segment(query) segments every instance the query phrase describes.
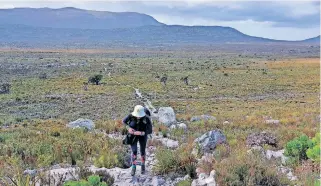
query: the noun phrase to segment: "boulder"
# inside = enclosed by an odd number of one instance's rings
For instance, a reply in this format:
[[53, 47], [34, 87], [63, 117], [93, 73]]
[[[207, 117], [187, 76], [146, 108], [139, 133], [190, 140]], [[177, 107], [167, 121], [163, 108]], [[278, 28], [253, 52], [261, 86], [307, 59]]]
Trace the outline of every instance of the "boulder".
[[262, 133], [253, 133], [248, 136], [246, 140], [247, 145], [252, 147], [253, 146], [262, 146], [266, 144], [269, 145], [273, 146], [277, 146], [277, 140], [275, 136], [273, 134], [265, 132], [260, 132]]
[[171, 139], [163, 138], [165, 139], [161, 140], [162, 144], [167, 147], [173, 149], [178, 148], [179, 144], [178, 141], [176, 141]]
[[181, 123], [177, 125], [178, 127], [178, 128], [186, 130], [187, 129], [187, 125], [183, 123]]
[[284, 173], [282, 174], [286, 174], [287, 178], [292, 181], [298, 180], [298, 178], [293, 174], [293, 170], [290, 168], [282, 166], [281, 166], [277, 168], [279, 172]]
[[80, 118], [80, 119], [75, 120], [77, 121], [69, 122], [71, 123], [67, 124], [67, 127], [72, 128], [85, 128], [89, 130], [91, 130], [95, 128], [95, 125], [93, 121], [89, 119], [85, 119]]
[[32, 170], [28, 169], [24, 171], [23, 174], [24, 175], [30, 175], [32, 177], [36, 176], [37, 172], [37, 170]]
[[266, 120], [265, 123], [268, 124], [280, 124], [280, 121], [279, 120], [269, 119], [270, 120]]
[[189, 120], [192, 122], [194, 122], [202, 120], [206, 121], [211, 120], [216, 120], [216, 117], [207, 115], [202, 115], [200, 116], [194, 116]]
[[225, 121], [224, 120], [223, 125], [228, 125], [229, 123], [229, 121]]
[[172, 125], [171, 124], [170, 129], [172, 129], [172, 130], [177, 128], [177, 126], [176, 125]]
[[152, 179], [152, 185], [155, 186], [159, 186], [163, 185], [166, 181], [162, 178], [157, 176], [154, 176]]
[[204, 173], [202, 173], [200, 174], [198, 179], [194, 180], [193, 181], [191, 185], [194, 186], [216, 186], [215, 177], [215, 170], [213, 170], [211, 171], [209, 176]]
[[250, 154], [250, 153], [254, 154], [252, 153], [258, 153], [264, 157], [265, 157], [265, 153], [263, 147], [259, 146], [253, 146], [246, 152]]
[[226, 143], [226, 137], [222, 132], [221, 130], [212, 130], [214, 131], [210, 131], [204, 134], [200, 137], [194, 140], [196, 141], [193, 142], [197, 142], [200, 146], [203, 151], [207, 153], [210, 152], [215, 149], [218, 144]]
[[281, 159], [282, 164], [285, 164], [287, 159], [288, 159], [285, 155], [284, 157], [284, 152], [285, 150], [283, 149], [278, 151], [267, 150], [266, 153], [266, 157], [267, 159], [276, 158], [276, 159], [279, 158]]
[[176, 123], [176, 116], [174, 111], [173, 108], [169, 107], [161, 107], [160, 109], [159, 107], [158, 114], [158, 121], [163, 124], [169, 127], [171, 125], [175, 123]]

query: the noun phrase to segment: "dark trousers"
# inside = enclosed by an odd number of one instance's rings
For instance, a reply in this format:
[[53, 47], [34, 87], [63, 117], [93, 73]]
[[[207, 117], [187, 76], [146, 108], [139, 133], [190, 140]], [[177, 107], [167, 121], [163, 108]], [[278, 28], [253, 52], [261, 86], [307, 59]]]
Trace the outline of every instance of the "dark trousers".
[[143, 164], [145, 160], [145, 152], [147, 141], [147, 135], [143, 136], [136, 136], [135, 140], [134, 141], [133, 145], [131, 145], [132, 153], [132, 164], [134, 165], [136, 164], [137, 154], [137, 144], [139, 141], [140, 147], [140, 151], [142, 162]]

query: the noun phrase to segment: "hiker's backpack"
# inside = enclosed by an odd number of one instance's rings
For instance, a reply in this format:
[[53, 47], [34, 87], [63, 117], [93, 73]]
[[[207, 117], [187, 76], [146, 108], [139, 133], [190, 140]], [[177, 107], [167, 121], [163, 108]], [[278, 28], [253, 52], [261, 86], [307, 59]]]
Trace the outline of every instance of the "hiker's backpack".
[[[147, 126], [146, 127], [146, 133], [148, 134], [152, 134], [152, 125], [151, 114], [149, 110], [145, 107], [144, 112], [145, 110], [146, 115], [143, 121]], [[147, 117], [150, 121], [149, 125], [148, 122], [146, 120]]]

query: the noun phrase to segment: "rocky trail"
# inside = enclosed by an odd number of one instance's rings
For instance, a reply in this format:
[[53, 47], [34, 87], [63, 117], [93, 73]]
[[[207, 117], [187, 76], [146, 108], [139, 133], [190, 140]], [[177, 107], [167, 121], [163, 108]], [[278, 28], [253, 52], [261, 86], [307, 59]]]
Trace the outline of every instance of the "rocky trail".
[[[191, 178], [187, 175], [168, 175], [162, 176], [153, 174], [153, 168], [157, 163], [155, 156], [156, 147], [150, 145], [146, 150], [146, 170], [145, 174], [140, 174], [140, 166], [137, 166], [136, 175], [131, 177], [131, 168], [121, 168], [117, 167], [108, 169], [106, 168], [98, 168], [93, 165], [85, 168], [93, 174], [98, 172], [110, 175], [114, 178], [113, 186], [175, 186], [180, 181]], [[187, 129], [187, 127], [184, 123], [180, 123], [176, 121], [174, 110], [170, 107], [164, 107], [157, 109], [153, 106], [151, 101], [144, 97], [138, 89], [129, 85], [124, 85], [132, 88], [135, 91], [136, 99], [140, 99], [151, 112], [152, 114], [152, 118], [165, 125], [170, 129], [178, 127]], [[68, 165], [61, 167], [56, 165], [47, 170], [26, 170], [24, 174], [36, 175], [37, 172], [44, 172], [46, 177], [51, 180], [52, 185], [58, 186], [67, 180], [78, 180], [80, 176], [80, 168]], [[213, 149], [220, 144], [226, 144], [227, 142], [226, 136], [219, 130], [211, 130], [195, 140], [194, 142], [199, 144], [204, 155], [197, 162], [206, 161], [211, 161], [213, 157]], [[283, 154], [284, 151], [269, 151], [265, 152], [262, 148], [257, 147], [265, 143], [273, 143], [275, 139], [268, 134], [264, 133], [260, 133], [249, 136], [248, 145], [252, 148], [247, 152], [250, 153], [254, 150], [259, 150], [265, 158], [280, 158], [284, 162], [285, 158]], [[103, 131], [94, 129], [94, 124], [90, 119], [89, 121], [80, 119], [70, 123], [67, 126], [72, 128], [77, 127], [87, 127], [92, 132], [99, 133], [103, 133], [105, 137], [116, 139], [121, 139], [124, 137], [120, 133], [108, 134]], [[192, 181], [192, 186], [215, 186], [215, 170], [212, 170], [210, 174], [203, 173], [196, 169], [199, 178]], [[154, 140], [160, 141], [162, 145], [170, 149], [175, 149], [179, 147], [179, 142], [153, 133], [151, 138]], [[291, 170], [285, 167], [280, 167], [279, 171], [287, 174], [288, 178], [292, 180], [298, 179], [293, 174]], [[212, 116], [202, 115], [191, 118], [191, 122], [202, 120], [217, 120]], [[43, 185], [43, 183], [37, 182], [37, 186]], [[138, 160], [140, 159], [139, 150], [138, 151]]]

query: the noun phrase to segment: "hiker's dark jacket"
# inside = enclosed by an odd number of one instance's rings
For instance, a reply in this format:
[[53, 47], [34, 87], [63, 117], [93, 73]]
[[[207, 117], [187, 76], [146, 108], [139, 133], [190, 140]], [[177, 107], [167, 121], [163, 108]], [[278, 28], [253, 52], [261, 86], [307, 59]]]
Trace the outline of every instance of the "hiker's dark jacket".
[[151, 133], [150, 128], [149, 126], [153, 126], [152, 125], [151, 121], [149, 117], [145, 116], [139, 119], [138, 119], [130, 114], [123, 119], [123, 123], [127, 125], [131, 128], [137, 131], [139, 131], [147, 133]]

